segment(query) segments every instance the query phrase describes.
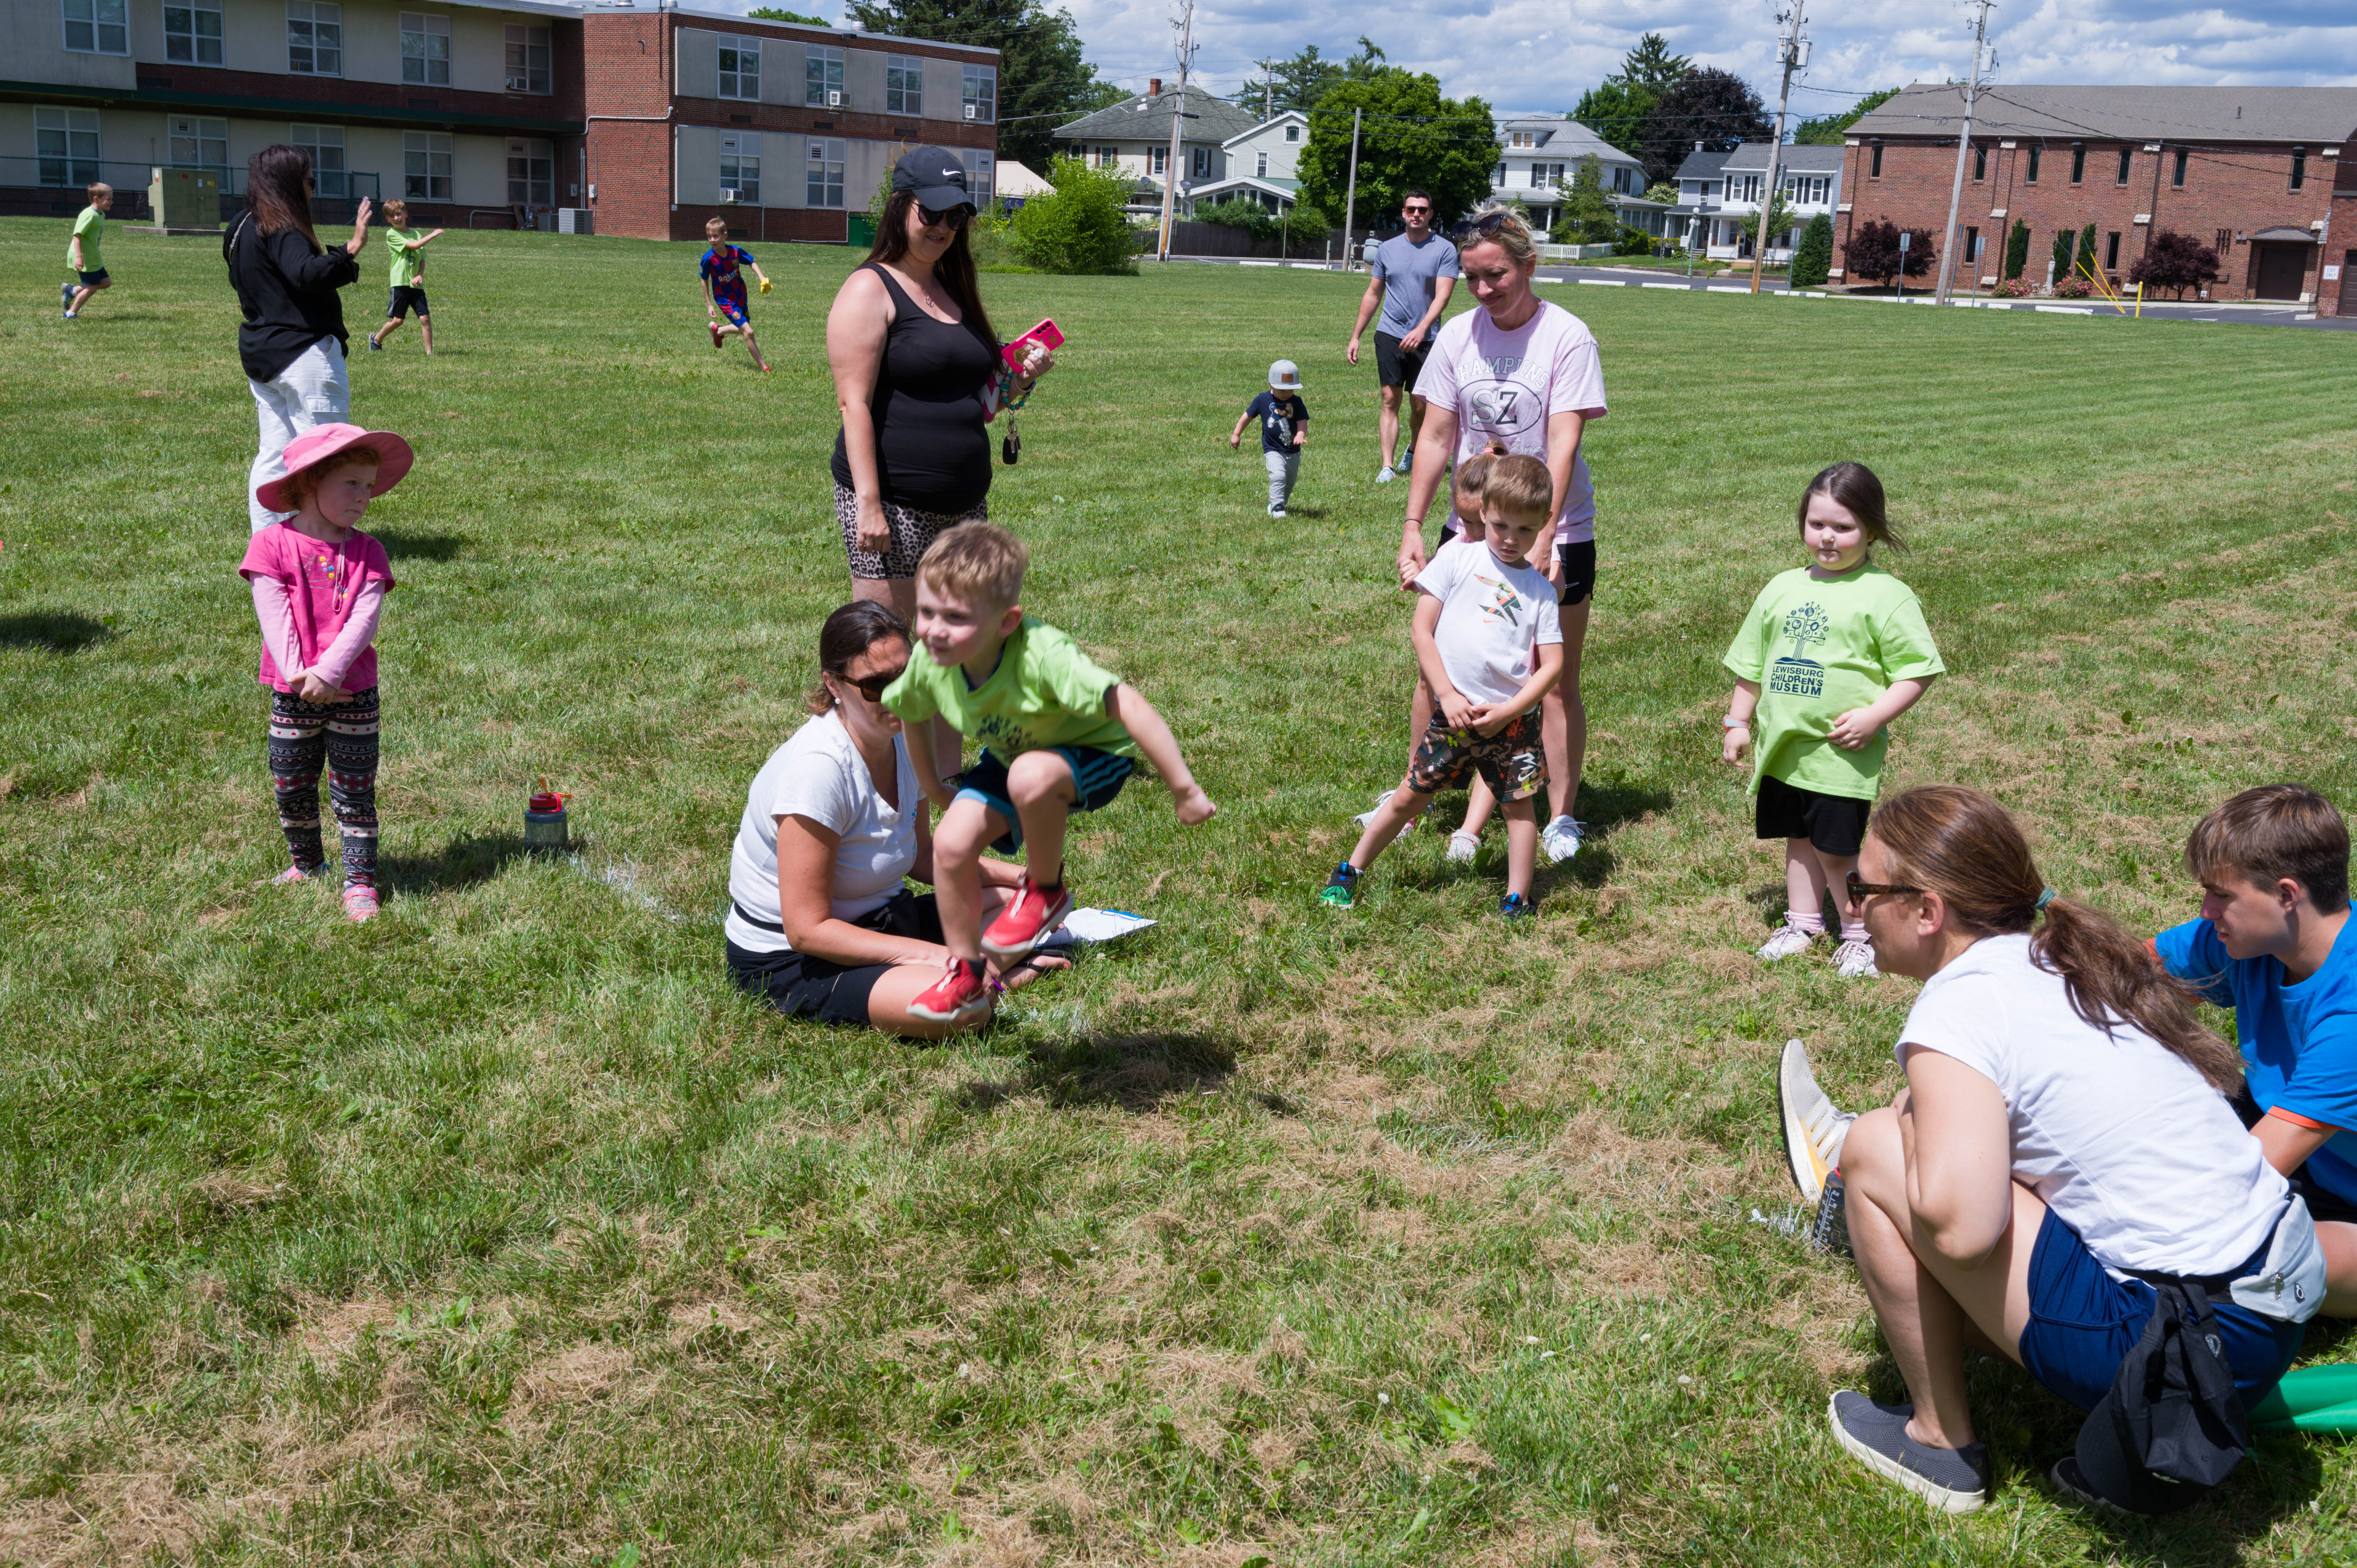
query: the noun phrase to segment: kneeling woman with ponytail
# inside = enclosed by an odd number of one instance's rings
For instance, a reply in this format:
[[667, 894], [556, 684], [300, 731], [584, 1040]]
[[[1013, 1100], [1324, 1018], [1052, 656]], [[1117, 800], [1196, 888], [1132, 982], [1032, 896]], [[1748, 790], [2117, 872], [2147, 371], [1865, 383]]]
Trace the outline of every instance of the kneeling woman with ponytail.
[[[2187, 994], [2108, 917], [2046, 890], [2023, 834], [1995, 800], [1968, 789], [1935, 785], [1904, 791], [1876, 810], [1849, 891], [1861, 903], [1879, 968], [1925, 981], [1895, 1049], [1908, 1083], [1890, 1106], [1857, 1118], [1838, 1150], [1851, 1237], [1867, 1292], [1912, 1403], [1887, 1406], [1845, 1390], [1828, 1412], [1841, 1445], [1870, 1467], [1953, 1512], [1985, 1501], [1990, 1469], [1966, 1405], [1965, 1347], [2006, 1357], [2083, 1411], [2112, 1399], [2122, 1362], [2142, 1356], [2158, 1300], [2215, 1313], [2212, 1427], [2239, 1425], [2225, 1377], [2246, 1408], [2281, 1378], [2322, 1294], [2322, 1262], [2307, 1213], [2222, 1098], [2241, 1081], [2236, 1050], [2197, 1025]], [[2098, 1457], [2088, 1436], [2113, 1427], [2116, 1408], [2098, 1414], [2055, 1477], [2067, 1490], [2154, 1509], [2140, 1457], [2124, 1466]], [[2161, 1487], [2190, 1500], [2201, 1487]]]

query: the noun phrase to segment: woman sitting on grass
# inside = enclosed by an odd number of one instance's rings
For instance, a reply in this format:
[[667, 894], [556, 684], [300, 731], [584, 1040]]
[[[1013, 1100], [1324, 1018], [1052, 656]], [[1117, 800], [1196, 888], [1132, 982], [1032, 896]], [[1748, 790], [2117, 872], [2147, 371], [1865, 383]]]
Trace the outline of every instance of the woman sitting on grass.
[[[788, 1015], [923, 1038], [941, 1038], [954, 1027], [910, 1015], [907, 1004], [937, 979], [949, 961], [933, 894], [912, 895], [903, 878], [932, 881], [932, 850], [924, 793], [918, 786], [899, 720], [878, 700], [909, 662], [911, 644], [905, 625], [883, 605], [863, 600], [844, 606], [827, 618], [820, 638], [821, 680], [807, 704], [813, 716], [770, 756], [752, 784], [732, 856], [726, 953], [735, 983]], [[1012, 863], [984, 860], [984, 921], [989, 921], [1012, 897], [1022, 869]], [[995, 992], [1016, 989], [1045, 970], [1070, 967], [1067, 958], [1044, 952], [987, 977]]]
[[[2241, 1080], [2236, 1047], [2200, 1026], [2184, 991], [2111, 918], [2046, 889], [2022, 833], [1994, 799], [1963, 788], [1932, 785], [1903, 791], [1876, 810], [1847, 892], [1863, 911], [1880, 969], [1925, 981], [1895, 1049], [1908, 1083], [1889, 1107], [1857, 1117], [1836, 1152], [1857, 1262], [1911, 1402], [1888, 1405], [1844, 1390], [1828, 1411], [1838, 1443], [1866, 1466], [1949, 1511], [1971, 1511], [1986, 1499], [1991, 1470], [1967, 1407], [1964, 1349], [2003, 1356], [2083, 1411], [2105, 1400], [2156, 1309], [2156, 1281], [2191, 1280], [2212, 1305], [2222, 1360], [2247, 1409], [2279, 1380], [2322, 1296], [2322, 1259], [2309, 1216], [2222, 1097]], [[2066, 1495], [2120, 1494], [2117, 1472], [2091, 1477], [2065, 1455], [2054, 1474]]]

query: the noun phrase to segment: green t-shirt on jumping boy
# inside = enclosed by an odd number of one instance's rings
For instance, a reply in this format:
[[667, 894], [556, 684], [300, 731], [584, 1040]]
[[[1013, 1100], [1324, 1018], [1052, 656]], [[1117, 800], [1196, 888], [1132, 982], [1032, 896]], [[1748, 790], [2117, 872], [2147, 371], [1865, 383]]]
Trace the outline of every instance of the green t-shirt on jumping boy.
[[1839, 577], [1817, 579], [1804, 566], [1778, 575], [1759, 595], [1722, 662], [1739, 678], [1760, 683], [1760, 696], [1753, 722], [1754, 795], [1763, 776], [1821, 794], [1872, 800], [1889, 745], [1888, 727], [1857, 751], [1845, 750], [1827, 738], [1838, 715], [1878, 701], [1897, 680], [1930, 678], [1945, 671], [1916, 596], [1907, 585], [1868, 560]]
[[409, 243], [420, 238], [417, 231], [404, 231], [388, 227], [384, 240], [392, 253], [390, 285], [395, 288], [415, 286], [423, 270], [423, 252], [407, 249]]
[[[105, 216], [94, 204], [85, 207], [76, 219], [71, 233], [81, 241], [81, 271], [90, 273], [104, 270], [102, 253]], [[67, 261], [70, 270], [73, 265], [73, 248], [70, 241]]]
[[1125, 728], [1107, 714], [1107, 697], [1120, 681], [1090, 660], [1066, 634], [1028, 615], [1002, 647], [998, 665], [980, 685], [972, 685], [962, 665], [941, 666], [919, 645], [903, 672], [884, 693], [882, 703], [906, 724], [919, 724], [938, 715], [1006, 760], [1030, 750], [1072, 745], [1135, 757], [1136, 747]]

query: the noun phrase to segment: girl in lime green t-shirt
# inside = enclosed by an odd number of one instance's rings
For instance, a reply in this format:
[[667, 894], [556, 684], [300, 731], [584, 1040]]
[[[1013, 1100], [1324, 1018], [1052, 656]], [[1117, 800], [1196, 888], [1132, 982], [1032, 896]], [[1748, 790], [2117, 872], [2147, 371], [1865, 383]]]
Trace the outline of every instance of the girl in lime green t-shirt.
[[1887, 520], [1884, 489], [1872, 471], [1857, 462], [1827, 467], [1811, 481], [1799, 508], [1800, 531], [1810, 564], [1779, 575], [1760, 593], [1723, 661], [1738, 679], [1724, 725], [1723, 758], [1733, 767], [1752, 751], [1756, 837], [1785, 840], [1788, 906], [1782, 925], [1759, 951], [1770, 962], [1805, 951], [1824, 934], [1823, 902], [1829, 887], [1839, 892], [1843, 923], [1833, 961], [1845, 978], [1869, 978], [1878, 973], [1859, 908], [1846, 885], [1855, 868], [1888, 746], [1888, 724], [1914, 706], [1944, 668], [1914, 593], [1870, 559], [1875, 542], [1900, 544]]

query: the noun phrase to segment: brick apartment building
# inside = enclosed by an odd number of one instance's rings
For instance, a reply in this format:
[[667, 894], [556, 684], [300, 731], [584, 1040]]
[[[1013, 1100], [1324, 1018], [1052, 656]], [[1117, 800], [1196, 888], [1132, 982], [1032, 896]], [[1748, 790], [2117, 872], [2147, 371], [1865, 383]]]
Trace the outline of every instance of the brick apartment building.
[[[2357, 88], [1997, 86], [1984, 89], [1977, 102], [1956, 233], [1958, 286], [1992, 286], [2002, 277], [2005, 238], [2018, 220], [2032, 233], [2025, 279], [2044, 283], [2056, 234], [2096, 225], [2099, 260], [2117, 283], [2162, 231], [2183, 232], [2216, 248], [2222, 269], [2210, 298], [2314, 301], [2320, 314], [2357, 314]], [[1961, 85], [1913, 85], [1857, 122], [1847, 134], [1835, 241], [1845, 243], [1857, 224], [1883, 220], [1939, 233], [1945, 221], [1964, 109]]]
[[342, 221], [361, 197], [404, 198], [420, 227], [554, 226], [558, 209], [587, 209], [597, 231], [655, 238], [701, 239], [706, 217], [724, 212], [740, 238], [840, 241], [901, 148], [923, 141], [960, 148], [977, 190], [995, 186], [997, 51], [677, 9], [630, 9], [535, 0], [0, 0], [0, 29], [12, 59], [0, 71], [0, 212], [71, 213], [93, 179], [118, 188], [117, 218], [141, 219], [152, 167], [199, 168], [219, 177], [224, 218], [242, 205], [246, 159], [273, 142], [293, 142], [313, 152], [322, 218]]

